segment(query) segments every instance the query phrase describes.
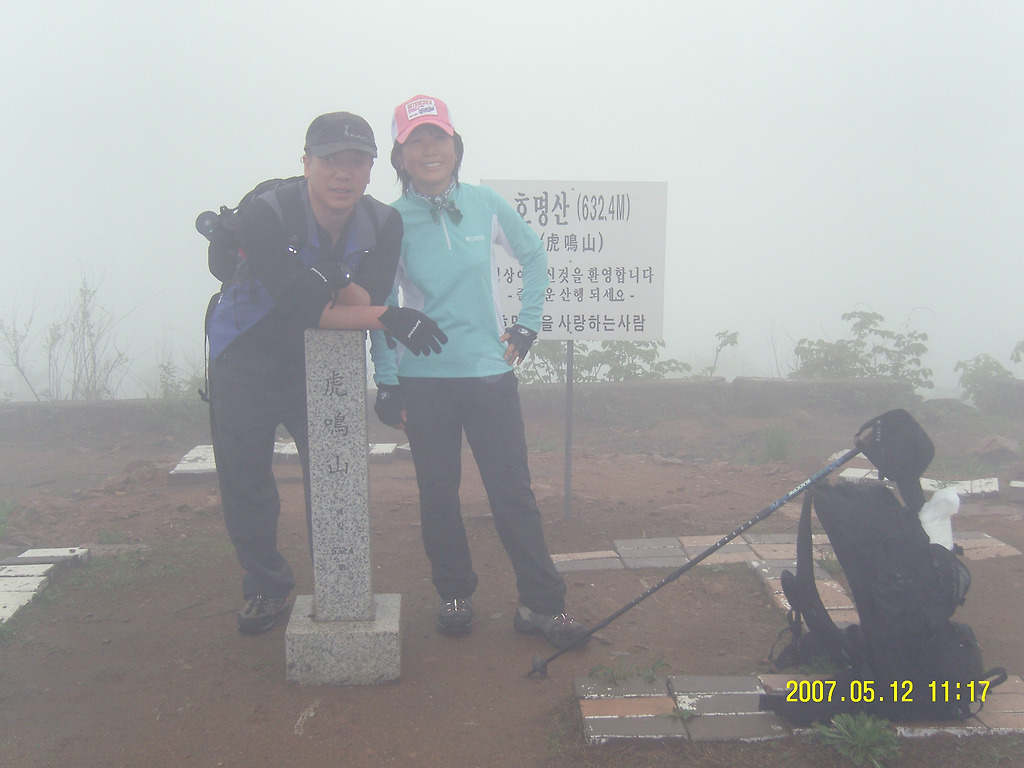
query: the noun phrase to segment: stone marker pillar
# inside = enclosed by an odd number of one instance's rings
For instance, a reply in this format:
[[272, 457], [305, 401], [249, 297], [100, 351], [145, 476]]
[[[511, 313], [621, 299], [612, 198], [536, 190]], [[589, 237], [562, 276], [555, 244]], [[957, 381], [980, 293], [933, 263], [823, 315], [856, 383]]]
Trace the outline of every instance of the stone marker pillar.
[[296, 597], [286, 632], [286, 665], [288, 682], [304, 684], [374, 684], [397, 680], [400, 673], [400, 594], [373, 595], [372, 584], [365, 402], [367, 374], [364, 331], [328, 331], [306, 330], [305, 343], [308, 418], [310, 444], [309, 469], [312, 504], [312, 536], [315, 595]]

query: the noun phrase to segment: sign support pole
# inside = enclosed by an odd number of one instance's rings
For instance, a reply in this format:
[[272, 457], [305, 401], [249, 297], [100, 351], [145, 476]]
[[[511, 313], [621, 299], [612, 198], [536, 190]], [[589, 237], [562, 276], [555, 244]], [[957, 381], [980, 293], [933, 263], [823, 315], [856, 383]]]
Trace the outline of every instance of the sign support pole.
[[563, 518], [567, 519], [571, 517], [572, 480], [572, 427], [574, 410], [573, 405], [574, 357], [574, 341], [570, 338], [567, 342], [566, 375], [566, 400], [564, 478]]

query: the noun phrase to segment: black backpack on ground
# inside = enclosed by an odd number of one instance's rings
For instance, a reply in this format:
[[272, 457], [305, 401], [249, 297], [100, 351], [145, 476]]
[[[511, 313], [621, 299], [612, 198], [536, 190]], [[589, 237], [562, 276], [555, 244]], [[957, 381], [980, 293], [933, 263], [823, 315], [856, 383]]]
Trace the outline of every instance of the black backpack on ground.
[[[816, 677], [823, 665], [834, 670], [822, 686], [790, 681], [786, 691], [769, 693], [762, 698], [762, 709], [771, 710], [798, 726], [827, 721], [838, 713], [865, 711], [891, 720], [964, 719], [978, 712], [991, 688], [1007, 679], [1001, 667], [985, 672], [978, 643], [970, 626], [950, 620], [957, 607], [963, 604], [970, 582], [969, 572], [951, 550], [930, 542], [918, 518], [919, 503], [904, 508], [885, 484], [840, 482], [815, 484], [806, 492], [798, 530], [797, 572], [783, 571], [782, 586], [791, 607], [789, 621], [792, 640], [774, 662], [779, 670], [806, 665]], [[824, 607], [815, 584], [811, 529], [811, 510], [816, 513], [849, 584], [861, 623], [839, 629]], [[900, 483], [901, 496], [923, 500], [919, 482], [905, 494], [906, 481]]]

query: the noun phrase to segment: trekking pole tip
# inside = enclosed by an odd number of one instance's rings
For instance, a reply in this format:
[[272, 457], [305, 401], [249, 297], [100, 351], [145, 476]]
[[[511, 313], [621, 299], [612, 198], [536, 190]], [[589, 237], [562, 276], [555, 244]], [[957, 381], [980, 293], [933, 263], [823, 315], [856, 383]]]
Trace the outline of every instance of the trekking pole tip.
[[547, 677], [547, 660], [537, 657], [532, 658], [532, 669], [527, 673], [527, 677], [537, 674], [541, 677]]

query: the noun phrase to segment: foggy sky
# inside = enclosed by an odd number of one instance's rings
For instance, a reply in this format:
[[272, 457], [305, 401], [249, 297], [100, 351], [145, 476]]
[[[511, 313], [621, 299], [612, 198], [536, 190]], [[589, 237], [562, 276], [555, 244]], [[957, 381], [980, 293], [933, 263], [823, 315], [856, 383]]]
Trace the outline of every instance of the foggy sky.
[[[857, 309], [882, 313], [887, 328], [928, 332], [936, 386], [954, 388], [954, 363], [987, 352], [1021, 377], [1008, 355], [1024, 334], [1021, 249], [1024, 242], [1024, 5], [1018, 2], [790, 2], [476, 3], [196, 2], [41, 2], [5, 5], [0, 16], [0, 150], [4, 172], [1, 319], [25, 318], [35, 306], [37, 331], [71, 299], [84, 274], [100, 285], [99, 301], [118, 317], [118, 344], [134, 358], [139, 389], [153, 392], [160, 359], [201, 365], [203, 311], [217, 284], [206, 268], [205, 243], [192, 226], [198, 212], [236, 200], [262, 178], [298, 174], [305, 128], [320, 113], [348, 109], [368, 118], [381, 150], [369, 192], [387, 203], [400, 193], [388, 161], [391, 109], [415, 93], [446, 99], [467, 148], [461, 178], [663, 181], [668, 182], [666, 352], [700, 369], [711, 363], [717, 331], [739, 331], [739, 347], [723, 352], [719, 372], [730, 377], [787, 374], [797, 339], [840, 338], [849, 330], [839, 315]], [[0, 390], [25, 395], [6, 369], [0, 372]]]

